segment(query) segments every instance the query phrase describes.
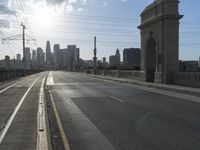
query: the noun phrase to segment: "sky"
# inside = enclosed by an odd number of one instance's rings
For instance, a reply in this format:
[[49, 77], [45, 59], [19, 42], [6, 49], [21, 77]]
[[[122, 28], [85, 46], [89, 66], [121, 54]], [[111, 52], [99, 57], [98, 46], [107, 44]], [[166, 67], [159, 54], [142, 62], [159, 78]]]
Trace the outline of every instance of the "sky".
[[[31, 48], [31, 50], [41, 47], [45, 49], [46, 42], [47, 40], [51, 41], [52, 50], [54, 44], [60, 44], [60, 48], [64, 48], [71, 44], [77, 45], [80, 49], [80, 57], [84, 59], [93, 59], [93, 40], [94, 36], [97, 36], [97, 55], [98, 59], [102, 59], [102, 57], [108, 57], [114, 54], [117, 48], [119, 49], [122, 56], [123, 49], [133, 47], [135, 48], [140, 47], [140, 32], [137, 28], [140, 23], [140, 14], [146, 6], [153, 2], [153, 0], [0, 0], [0, 39], [1, 39], [11, 36], [23, 34], [22, 33], [21, 21], [26, 25], [26, 34], [36, 40], [36, 42], [32, 41], [26, 42], [26, 46]], [[180, 40], [179, 59], [184, 60], [198, 60], [200, 55], [200, 21], [199, 17], [200, 11], [199, 7], [200, 1], [196, 0], [180, 0], [180, 14], [184, 15], [184, 17], [180, 23]], [[0, 59], [3, 59], [7, 54], [12, 58], [18, 53], [22, 54], [22, 41], [18, 40], [16, 41], [8, 41], [0, 44]]]

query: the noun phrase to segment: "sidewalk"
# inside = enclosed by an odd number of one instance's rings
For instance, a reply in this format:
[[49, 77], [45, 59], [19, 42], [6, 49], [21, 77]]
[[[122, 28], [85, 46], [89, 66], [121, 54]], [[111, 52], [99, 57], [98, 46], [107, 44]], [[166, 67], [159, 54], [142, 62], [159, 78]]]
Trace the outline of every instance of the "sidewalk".
[[106, 76], [96, 75], [82, 73], [85, 75], [101, 79], [115, 81], [125, 83], [138, 85], [147, 87], [152, 88], [163, 90], [171, 91], [172, 92], [176, 92], [178, 93], [191, 95], [200, 97], [200, 88], [196, 88], [183, 86], [173, 85], [163, 84], [153, 83], [145, 82], [137, 80], [131, 79], [119, 78]]

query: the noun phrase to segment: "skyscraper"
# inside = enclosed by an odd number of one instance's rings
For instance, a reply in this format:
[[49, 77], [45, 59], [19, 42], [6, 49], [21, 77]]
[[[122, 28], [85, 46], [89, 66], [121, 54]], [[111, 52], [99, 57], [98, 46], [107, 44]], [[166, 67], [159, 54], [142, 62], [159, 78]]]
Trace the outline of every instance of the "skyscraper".
[[59, 64], [59, 57], [60, 53], [59, 55], [60, 48], [60, 45], [59, 44], [55, 44], [53, 50], [54, 48], [53, 62], [54, 66], [58, 66]]
[[76, 49], [76, 45], [68, 45], [67, 48], [69, 52], [68, 53], [68, 70], [70, 71], [74, 68], [75, 64], [75, 59]]
[[51, 52], [50, 41], [47, 41], [46, 44], [46, 64], [48, 65], [52, 65], [52, 56]]
[[45, 56], [45, 55], [42, 48], [38, 47], [37, 50], [37, 63], [39, 67], [43, 67], [44, 66]]
[[29, 47], [25, 47], [24, 55], [25, 57], [25, 63], [24, 61], [25, 65], [24, 63], [24, 69], [29, 69], [27, 70], [31, 69], [31, 57], [30, 48]]
[[29, 47], [25, 47], [25, 60], [27, 61], [31, 61], [31, 57], [30, 48]]
[[17, 60], [21, 60], [21, 54], [17, 54]]
[[140, 58], [141, 52], [140, 48], [126, 48], [125, 50], [124, 48], [123, 55], [123, 63], [127, 65], [132, 65], [139, 66], [140, 64]]

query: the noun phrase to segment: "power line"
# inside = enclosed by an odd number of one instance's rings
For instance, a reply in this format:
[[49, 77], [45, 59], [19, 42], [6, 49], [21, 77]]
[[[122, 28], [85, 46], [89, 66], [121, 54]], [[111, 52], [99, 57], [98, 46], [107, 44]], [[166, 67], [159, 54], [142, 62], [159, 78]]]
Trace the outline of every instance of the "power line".
[[[15, 55], [12, 49], [8, 43], [8, 41], [5, 41], [5, 42], [13, 56], [14, 58], [15, 56]], [[2, 31], [0, 31], [0, 33], [1, 33], [3, 38], [5, 38], [5, 37]]]

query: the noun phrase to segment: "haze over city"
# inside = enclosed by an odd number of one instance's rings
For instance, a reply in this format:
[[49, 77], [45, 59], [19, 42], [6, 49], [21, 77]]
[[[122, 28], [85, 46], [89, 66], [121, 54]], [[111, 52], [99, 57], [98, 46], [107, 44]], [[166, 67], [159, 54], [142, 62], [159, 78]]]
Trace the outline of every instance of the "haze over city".
[[[53, 0], [26, 0], [22, 1], [10, 0], [1, 0], [0, 3], [0, 34], [0, 38], [4, 38], [8, 36], [11, 36], [22, 33], [21, 22], [23, 21], [27, 27], [26, 32], [27, 34], [36, 39], [36, 42], [29, 42], [26, 46], [36, 50], [38, 46], [44, 48], [47, 40], [51, 41], [51, 45], [59, 43], [61, 48], [65, 48], [67, 45], [74, 44], [78, 45], [80, 49], [80, 57], [83, 59], [93, 59], [93, 37], [97, 35], [97, 55], [98, 59], [102, 59], [102, 57], [108, 57], [113, 54], [114, 54], [117, 48], [122, 52], [124, 48], [132, 48], [130, 47], [140, 48], [140, 31], [136, 28], [140, 23], [140, 14], [145, 6], [153, 0], [144, 0], [140, 1], [136, 0], [70, 0], [66, 1], [62, 0], [55, 1]], [[199, 47], [200, 45], [200, 22], [198, 15], [200, 11], [198, 7], [200, 2], [193, 0], [181, 0], [180, 7], [180, 14], [184, 14], [184, 18], [180, 22], [180, 42], [179, 59], [184, 60], [197, 60], [200, 53]], [[3, 59], [8, 54], [11, 58], [18, 53], [22, 54], [22, 46], [21, 41], [9, 41], [10, 50], [6, 43], [0, 45], [0, 59]]]
[[200, 150], [200, 43], [200, 21], [199, 17], [200, 11], [200, 1], [194, 0], [0, 0], [0, 133], [0, 150]]

